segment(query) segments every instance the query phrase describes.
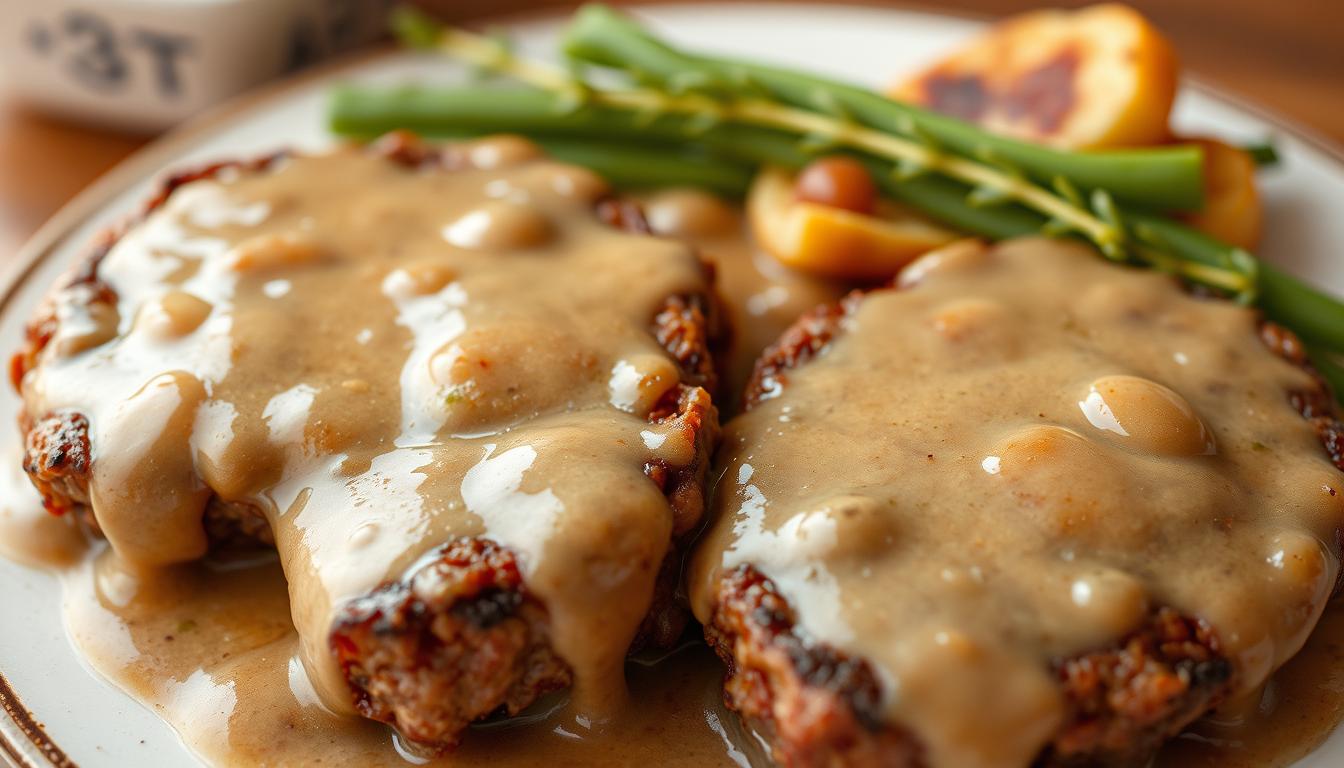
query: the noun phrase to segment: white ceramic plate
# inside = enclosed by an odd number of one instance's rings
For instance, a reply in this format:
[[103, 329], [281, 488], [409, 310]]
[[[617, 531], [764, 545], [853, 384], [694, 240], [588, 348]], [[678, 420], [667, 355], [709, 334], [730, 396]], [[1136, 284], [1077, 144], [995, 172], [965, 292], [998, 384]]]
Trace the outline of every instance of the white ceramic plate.
[[[20, 765], [131, 765], [182, 766], [198, 764], [166, 724], [84, 666], [66, 638], [59, 607], [61, 594], [57, 577], [0, 559], [0, 673], [0, 756]], [[98, 229], [131, 210], [148, 192], [152, 179], [165, 169], [207, 159], [246, 156], [285, 146], [316, 148], [332, 141], [323, 128], [324, 89], [337, 78], [395, 83], [410, 78], [439, 82], [460, 76], [435, 57], [395, 54], [309, 77], [205, 119], [161, 141], [103, 179], [54, 218], [21, 253], [0, 308], [0, 333], [5, 353], [21, 339], [22, 324], [41, 295]], [[696, 47], [796, 65], [879, 86], [977, 30], [975, 22], [932, 15], [867, 8], [786, 4], [647, 6], [637, 12], [674, 39]], [[1278, 135], [1282, 166], [1262, 176], [1269, 217], [1263, 257], [1344, 296], [1344, 220], [1338, 210], [1344, 195], [1344, 156], [1260, 113], [1192, 85], [1181, 93], [1176, 120], [1182, 133], [1207, 133], [1243, 141]], [[524, 51], [549, 54], [560, 18], [516, 22], [511, 27]], [[1344, 765], [1343, 729], [1298, 767]], [[0, 420], [18, 411], [17, 399], [6, 385], [0, 393]], [[12, 458], [18, 430], [0, 427], [0, 447]]]

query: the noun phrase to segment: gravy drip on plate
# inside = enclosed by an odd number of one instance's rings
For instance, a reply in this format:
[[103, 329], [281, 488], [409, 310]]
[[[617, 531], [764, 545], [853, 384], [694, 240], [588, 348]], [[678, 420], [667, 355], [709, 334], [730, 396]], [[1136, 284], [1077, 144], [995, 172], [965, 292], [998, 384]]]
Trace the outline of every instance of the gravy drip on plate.
[[886, 716], [915, 732], [933, 766], [1019, 766], [1028, 765], [1065, 717], [1051, 661], [1110, 646], [1163, 605], [1209, 622], [1233, 665], [1237, 694], [1249, 695], [1305, 642], [1336, 582], [1344, 509], [1344, 478], [1328, 460], [1314, 431], [1289, 403], [1288, 393], [1311, 388], [1310, 376], [1264, 348], [1253, 313], [1225, 302], [1190, 297], [1164, 275], [1108, 265], [1080, 246], [1031, 238], [990, 249], [959, 247], [932, 254], [905, 270], [902, 289], [869, 293], [820, 357], [767, 383], [763, 401], [728, 425], [719, 458], [713, 523], [697, 550], [690, 586], [699, 619], [709, 619], [718, 574], [746, 563], [756, 566], [793, 603], [808, 637], [870, 661], [883, 684]]
[[191, 749], [212, 765], [313, 765], [404, 766], [411, 762], [436, 766], [620, 766], [634, 763], [681, 768], [736, 765], [742, 739], [721, 703], [718, 663], [704, 646], [689, 646], [660, 658], [629, 662], [631, 704], [608, 729], [583, 730], [565, 713], [563, 696], [541, 701], [517, 721], [473, 727], [457, 751], [431, 760], [398, 744], [391, 730], [373, 721], [335, 715], [319, 701], [299, 659], [299, 640], [291, 625], [284, 576], [274, 556], [248, 561], [208, 561], [145, 571], [133, 568], [105, 551], [65, 574], [70, 632], [96, 668], [151, 707], [177, 729]]
[[119, 240], [99, 265], [97, 276], [117, 293], [115, 308], [68, 315], [23, 387], [30, 414], [71, 411], [87, 415], [93, 452], [90, 494], [97, 520], [117, 556], [132, 568], [170, 567], [206, 554], [201, 511], [211, 496], [255, 506], [268, 518], [288, 583], [300, 657], [326, 707], [352, 712], [349, 692], [326, 644], [333, 615], [344, 602], [404, 573], [429, 551], [454, 537], [484, 535], [516, 552], [528, 588], [549, 610], [552, 646], [575, 671], [574, 718], [596, 727], [616, 714], [623, 702], [625, 654], [647, 608], [674, 523], [668, 501], [643, 468], [654, 461], [674, 470], [692, 463], [696, 450], [683, 431], [650, 423], [648, 413], [680, 380], [679, 368], [650, 331], [667, 298], [707, 293], [708, 279], [697, 255], [686, 245], [622, 232], [598, 220], [593, 207], [607, 186], [587, 170], [548, 161], [523, 141], [497, 138], [465, 147], [463, 167], [415, 169], [357, 149], [281, 160], [265, 171], [232, 172], [187, 185]]

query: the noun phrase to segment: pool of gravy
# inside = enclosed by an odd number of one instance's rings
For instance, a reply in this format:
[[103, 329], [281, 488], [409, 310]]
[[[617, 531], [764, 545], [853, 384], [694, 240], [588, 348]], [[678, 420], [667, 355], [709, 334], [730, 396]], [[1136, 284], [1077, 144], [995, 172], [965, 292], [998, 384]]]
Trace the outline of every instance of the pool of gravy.
[[566, 714], [564, 696], [541, 701], [517, 723], [478, 725], [455, 753], [438, 758], [420, 753], [398, 740], [390, 729], [371, 721], [335, 714], [322, 705], [300, 662], [298, 638], [291, 625], [286, 584], [277, 559], [269, 555], [250, 560], [210, 561], [138, 573], [101, 546], [65, 574], [69, 629], [76, 644], [94, 667], [169, 722], [193, 751], [213, 765], [325, 765], [393, 766], [411, 763], [438, 766], [534, 766], [542, 763], [565, 766], [663, 765], [682, 766], [746, 765], [743, 750], [751, 747], [721, 704], [719, 666], [704, 644], [690, 642], [660, 658], [641, 658], [626, 665], [632, 701], [621, 716], [601, 727], [587, 731]]
[[[300, 659], [300, 643], [292, 621], [287, 584], [277, 556], [264, 552], [162, 567], [136, 567], [117, 557], [105, 543], [88, 536], [70, 519], [45, 514], [11, 450], [0, 469], [0, 556], [58, 574], [63, 588], [67, 625], [73, 643], [95, 670], [164, 719], [199, 758], [212, 765], [522, 766], [543, 764], [561, 766], [741, 766], [770, 764], [758, 742], [721, 703], [722, 668], [691, 627], [684, 646], [661, 657], [630, 660], [625, 669], [631, 698], [618, 717], [599, 728], [585, 730], [576, 723], [561, 697], [543, 700], [517, 720], [474, 726], [459, 751], [439, 757], [418, 754], [399, 742], [388, 727], [329, 709], [315, 690]], [[1344, 604], [1330, 604], [1302, 651], [1287, 662], [1247, 704], [1226, 709], [1195, 724], [1162, 751], [1157, 766], [1222, 766], [1238, 768], [1287, 766], [1323, 742], [1344, 715]], [[657, 231], [699, 244], [717, 265], [733, 318], [742, 323], [735, 349], [738, 388], [757, 352], [797, 314], [840, 293], [841, 287], [762, 267], [734, 209], [701, 193], [678, 191], [648, 198], [650, 218]], [[719, 225], [706, 231], [676, 221], [708, 216]], [[745, 304], [762, 294], [775, 297], [758, 303], [756, 312]]]

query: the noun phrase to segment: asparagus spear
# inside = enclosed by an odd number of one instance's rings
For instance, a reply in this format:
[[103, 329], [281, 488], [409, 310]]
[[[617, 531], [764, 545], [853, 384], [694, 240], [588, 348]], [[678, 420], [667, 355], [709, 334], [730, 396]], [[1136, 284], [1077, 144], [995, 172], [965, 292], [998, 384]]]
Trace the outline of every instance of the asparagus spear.
[[871, 90], [811, 75], [755, 63], [684, 53], [662, 42], [632, 20], [604, 6], [594, 4], [581, 7], [567, 31], [563, 45], [567, 55], [580, 60], [624, 70], [647, 82], [654, 81], [673, 91], [690, 89], [733, 94], [759, 88], [780, 101], [806, 109], [839, 115], [874, 129], [930, 143], [964, 156], [1011, 164], [1036, 180], [1049, 184], [1062, 175], [1084, 190], [1102, 188], [1119, 200], [1160, 209], [1197, 210], [1203, 206], [1202, 151], [1194, 145], [1150, 149], [1095, 152], [1066, 152], [990, 134], [970, 124], [886, 98]]
[[[1269, 264], [1261, 264], [1260, 305], [1270, 318], [1290, 328], [1309, 343], [1344, 355], [1344, 302], [1320, 292], [1294, 277]], [[1344, 387], [1337, 392], [1344, 398]]]

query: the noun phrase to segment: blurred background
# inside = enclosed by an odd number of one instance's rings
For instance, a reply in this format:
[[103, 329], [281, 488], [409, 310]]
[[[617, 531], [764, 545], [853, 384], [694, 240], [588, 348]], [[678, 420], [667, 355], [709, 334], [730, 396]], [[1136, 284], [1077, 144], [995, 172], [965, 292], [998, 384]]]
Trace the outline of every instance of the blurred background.
[[[0, 254], [10, 254], [77, 191], [171, 124], [229, 96], [321, 60], [380, 42], [382, 20], [392, 0], [223, 0], [211, 4], [142, 0], [0, 0], [0, 113]], [[1344, 144], [1344, 0], [1130, 0], [1174, 41], [1187, 73], [1226, 92], [1254, 102], [1337, 144]], [[501, 15], [559, 11], [578, 4], [567, 0], [418, 0], [418, 4], [452, 21], [468, 22]], [[1089, 3], [1018, 0], [955, 0], [939, 3], [870, 2], [853, 4], [886, 5], [993, 19], [1042, 6], [1072, 7]], [[214, 86], [184, 94], [184, 82], [208, 81]], [[717, 3], [698, 0], [711, 15]], [[883, 76], [893, 74], [874, 61]]]

